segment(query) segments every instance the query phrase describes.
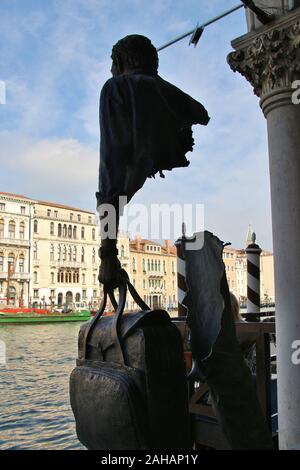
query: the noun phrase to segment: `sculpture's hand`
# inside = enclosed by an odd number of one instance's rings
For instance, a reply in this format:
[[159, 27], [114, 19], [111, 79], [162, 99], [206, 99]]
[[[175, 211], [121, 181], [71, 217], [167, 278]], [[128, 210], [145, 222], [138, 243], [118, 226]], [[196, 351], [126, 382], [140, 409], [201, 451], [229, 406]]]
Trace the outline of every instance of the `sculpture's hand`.
[[119, 285], [119, 278], [121, 270], [121, 265], [117, 255], [111, 255], [102, 260], [101, 261], [98, 280], [99, 279], [100, 283], [104, 284], [108, 291], [117, 288]]

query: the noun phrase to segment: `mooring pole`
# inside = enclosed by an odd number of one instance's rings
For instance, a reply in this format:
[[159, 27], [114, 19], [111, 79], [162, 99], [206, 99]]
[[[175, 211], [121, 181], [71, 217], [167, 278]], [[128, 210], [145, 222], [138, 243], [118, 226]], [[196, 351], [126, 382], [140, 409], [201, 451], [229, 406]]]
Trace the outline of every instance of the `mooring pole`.
[[260, 256], [262, 251], [260, 247], [256, 243], [256, 236], [254, 232], [252, 235], [252, 243], [248, 245], [246, 249], [247, 261], [247, 320], [249, 321], [253, 320], [256, 321], [259, 319], [260, 311]]
[[186, 264], [184, 256], [184, 247], [186, 235], [186, 231], [185, 222], [182, 225], [182, 237], [177, 240], [175, 244], [177, 251], [177, 278], [178, 300], [178, 317], [187, 316], [187, 309], [184, 304], [184, 300], [187, 292], [186, 277]]

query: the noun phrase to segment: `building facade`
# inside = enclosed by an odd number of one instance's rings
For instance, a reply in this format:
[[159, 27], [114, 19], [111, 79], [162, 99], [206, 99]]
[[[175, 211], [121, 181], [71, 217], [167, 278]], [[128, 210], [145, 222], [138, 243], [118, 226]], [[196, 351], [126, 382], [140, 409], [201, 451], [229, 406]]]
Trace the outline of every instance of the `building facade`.
[[[177, 308], [177, 276], [176, 249], [170, 240], [166, 240], [163, 245], [153, 241], [142, 239], [138, 234], [135, 239], [130, 241], [130, 252], [131, 278], [133, 284], [146, 303], [152, 308], [162, 307], [171, 310]], [[134, 305], [128, 307], [131, 309]]]
[[1, 192], [0, 195], [0, 305], [28, 305], [30, 296], [30, 250], [32, 234], [31, 231], [31, 220], [34, 201], [24, 196]]
[[[246, 303], [247, 295], [247, 256], [245, 250], [230, 249], [225, 246], [223, 256], [229, 288], [242, 304]], [[261, 303], [275, 303], [274, 271], [274, 264], [273, 253], [266, 251], [262, 251], [260, 258], [260, 289]]]
[[[99, 263], [98, 250], [100, 244], [98, 218], [94, 213], [60, 204], [35, 200], [23, 196], [1, 192], [0, 197], [0, 305], [30, 306], [44, 308], [54, 307], [67, 308], [95, 308], [100, 304], [101, 291], [98, 280]], [[143, 239], [138, 235], [131, 241], [128, 233], [119, 233], [118, 242], [119, 258], [122, 266], [128, 273], [133, 284], [144, 301], [152, 308], [161, 307], [171, 311], [177, 308], [177, 272], [176, 249], [170, 240], [162, 244], [149, 240]], [[245, 250], [240, 250], [224, 247], [223, 257], [229, 288], [242, 303], [246, 302], [247, 295], [247, 262]], [[274, 286], [274, 266], [272, 253], [263, 250], [261, 256], [261, 302], [266, 303], [274, 302], [275, 297]], [[138, 308], [129, 294], [125, 308], [130, 309]], [[249, 225], [245, 244], [251, 242], [252, 229]]]
[[95, 214], [87, 211], [49, 202], [35, 201], [32, 218], [32, 243], [31, 250], [32, 254], [31, 269], [32, 280], [31, 287], [31, 302], [33, 306], [47, 306], [52, 305], [69, 308], [79, 308], [94, 307], [98, 305], [100, 293], [98, 278], [98, 253], [99, 243], [98, 228]]

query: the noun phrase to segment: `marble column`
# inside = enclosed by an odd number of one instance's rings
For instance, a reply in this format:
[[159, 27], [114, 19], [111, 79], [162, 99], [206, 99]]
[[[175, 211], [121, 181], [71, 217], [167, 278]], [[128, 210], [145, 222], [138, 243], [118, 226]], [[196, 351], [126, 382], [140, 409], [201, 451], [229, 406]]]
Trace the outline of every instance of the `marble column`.
[[293, 83], [300, 78], [300, 7], [272, 23], [233, 41], [232, 45], [235, 50], [228, 57], [228, 62], [233, 71], [241, 73], [251, 84], [255, 93], [260, 99], [260, 104], [267, 121], [269, 148], [269, 162], [270, 174], [275, 273], [278, 392], [279, 422], [279, 440], [281, 449], [300, 449], [300, 239], [300, 104], [294, 104], [292, 97], [294, 92]]

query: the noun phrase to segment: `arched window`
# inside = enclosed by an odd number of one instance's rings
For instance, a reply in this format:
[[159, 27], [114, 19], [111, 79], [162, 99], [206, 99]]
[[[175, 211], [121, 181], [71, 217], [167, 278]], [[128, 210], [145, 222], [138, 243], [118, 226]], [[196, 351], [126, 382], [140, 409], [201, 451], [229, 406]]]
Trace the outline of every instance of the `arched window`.
[[145, 273], [146, 270], [146, 266], [145, 259], [143, 259], [142, 262], [142, 268]]
[[63, 237], [66, 238], [67, 236], [67, 226], [65, 223], [63, 226]]
[[51, 283], [54, 284], [54, 272], [51, 272]]
[[68, 273], [69, 283], [72, 283], [72, 273], [70, 272]]
[[38, 275], [36, 271], [33, 273], [33, 280], [35, 284], [38, 282]]
[[66, 245], [64, 245], [63, 248], [63, 261], [66, 261], [67, 251]]
[[75, 261], [76, 263], [77, 259], [77, 248], [75, 245], [73, 248], [73, 261]]
[[21, 253], [19, 257], [19, 273], [24, 273], [24, 255]]
[[16, 225], [14, 221], [10, 221], [9, 224], [9, 237], [10, 239], [14, 239], [15, 237]]
[[76, 275], [76, 282], [79, 283], [79, 272], [77, 272]]
[[125, 249], [124, 245], [121, 245], [121, 257], [125, 257]]
[[52, 243], [50, 246], [50, 261], [54, 261], [54, 246]]
[[80, 302], [80, 293], [76, 293], [75, 300], [77, 303]]
[[72, 227], [73, 226], [69, 225], [68, 230], [68, 237], [71, 238], [72, 238]]
[[23, 222], [21, 222], [19, 228], [20, 240], [24, 240], [25, 236], [25, 223]]
[[136, 269], [136, 261], [134, 257], [132, 261], [132, 265], [134, 272]]
[[4, 260], [4, 256], [2, 252], [0, 254], [0, 272], [3, 272]]
[[81, 238], [84, 239], [85, 237], [85, 230], [83, 226], [81, 229]]
[[81, 261], [82, 263], [85, 262], [85, 250], [83, 246], [82, 248], [81, 257]]
[[58, 227], [58, 237], [61, 237], [62, 235], [62, 226], [59, 222]]
[[38, 251], [37, 244], [38, 243], [34, 242], [33, 247], [33, 259], [36, 260], [37, 260], [37, 255]]
[[93, 248], [92, 257], [92, 263], [95, 263], [96, 261], [96, 250], [97, 249]]
[[58, 261], [61, 261], [61, 256], [62, 252], [61, 254], [62, 248], [61, 250], [61, 246], [59, 243], [58, 248]]
[[150, 271], [150, 260], [148, 258], [148, 271]]
[[10, 253], [8, 256], [8, 268], [11, 270], [13, 270], [15, 262], [15, 257], [14, 253]]
[[0, 219], [0, 238], [4, 238], [4, 220], [2, 219]]
[[70, 245], [68, 248], [68, 261], [70, 261], [71, 263], [72, 259], [72, 248]]
[[82, 277], [82, 284], [85, 284], [85, 275], [83, 272]]
[[155, 260], [155, 271], [157, 271], [157, 260]]
[[58, 295], [58, 306], [61, 306], [63, 301], [63, 295], [64, 294], [60, 293]]
[[73, 276], [73, 282], [75, 285], [76, 281], [76, 274], [74, 271]]
[[155, 261], [151, 260], [151, 270], [154, 271], [154, 262]]
[[34, 233], [38, 233], [38, 221], [36, 220], [34, 220]]
[[50, 225], [50, 235], [54, 235], [54, 222], [51, 222]]
[[166, 265], [164, 264], [166, 264], [164, 260], [163, 262], [163, 270], [165, 274], [166, 272]]
[[96, 232], [94, 227], [92, 230], [92, 239], [95, 240], [96, 236]]
[[57, 276], [57, 282], [60, 283], [60, 274], [58, 271]]
[[76, 239], [77, 237], [77, 228], [75, 225], [73, 228], [73, 239]]

